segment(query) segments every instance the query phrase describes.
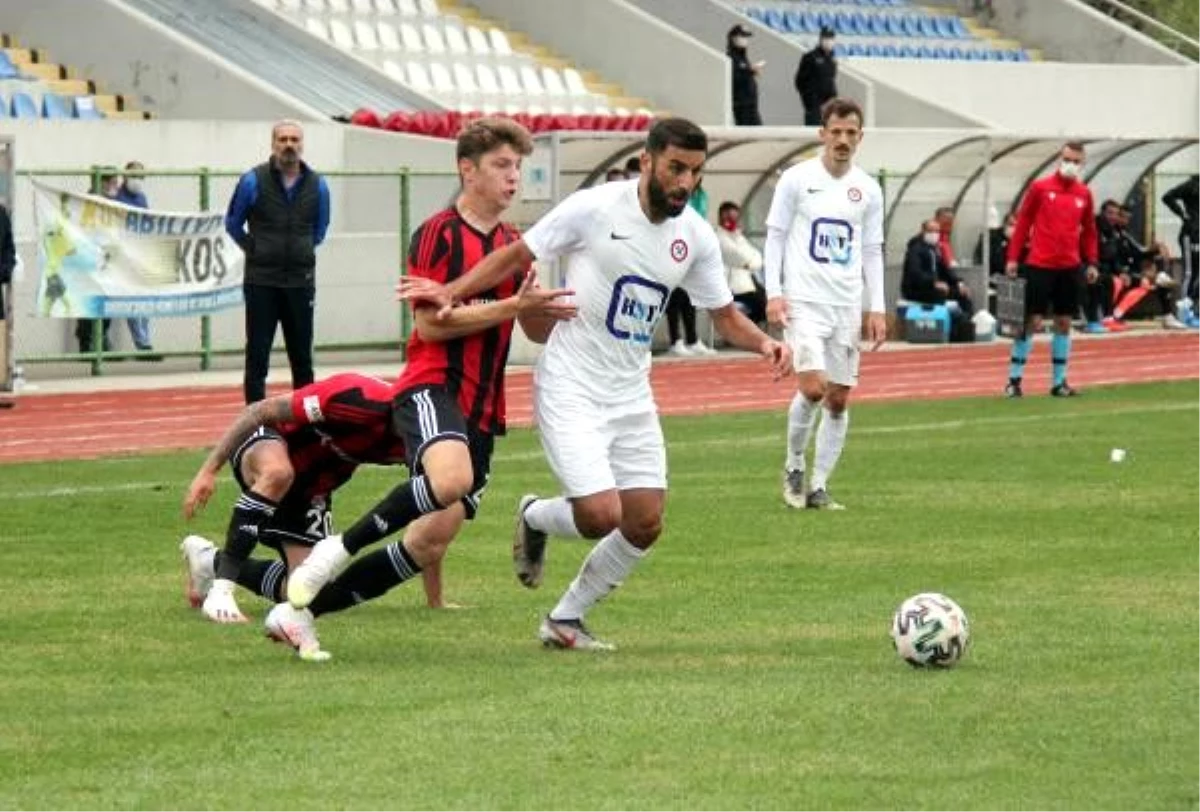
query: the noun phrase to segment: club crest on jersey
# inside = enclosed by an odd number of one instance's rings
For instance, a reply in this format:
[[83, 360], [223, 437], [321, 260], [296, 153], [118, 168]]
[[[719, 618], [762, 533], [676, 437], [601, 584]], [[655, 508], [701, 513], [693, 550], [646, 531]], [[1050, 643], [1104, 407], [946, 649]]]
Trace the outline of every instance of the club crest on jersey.
[[862, 199], [862, 191], [856, 187], [850, 187], [847, 191], [848, 200], [853, 203], [859, 203]]
[[633, 275], [625, 275], [615, 281], [605, 326], [611, 335], [620, 340], [648, 346], [653, 338], [654, 330], [664, 310], [669, 291], [664, 285]]
[[675, 239], [670, 246], [670, 255], [677, 263], [681, 263], [687, 258], [689, 251], [687, 243], [682, 239]]
[[318, 396], [312, 395], [303, 397], [302, 406], [309, 423], [318, 423], [323, 421], [323, 415], [320, 406], [320, 400]]
[[848, 265], [851, 261], [854, 232], [853, 227], [849, 222], [834, 218], [818, 218], [813, 221], [809, 247], [810, 257], [816, 262], [824, 264]]

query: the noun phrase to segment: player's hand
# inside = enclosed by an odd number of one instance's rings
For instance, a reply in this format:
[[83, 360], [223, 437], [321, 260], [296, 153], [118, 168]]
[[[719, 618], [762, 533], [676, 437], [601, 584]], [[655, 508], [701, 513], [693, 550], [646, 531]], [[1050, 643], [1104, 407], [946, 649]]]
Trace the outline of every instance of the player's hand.
[[1097, 281], [1099, 275], [1098, 270], [1095, 266], [1089, 265], [1086, 269], [1086, 280], [1088, 284], [1092, 284]]
[[777, 381], [793, 372], [793, 362], [791, 349], [787, 344], [768, 338], [762, 344], [760, 352], [769, 363], [772, 369], [773, 380]]
[[437, 318], [444, 319], [449, 316], [454, 304], [453, 298], [445, 285], [424, 277], [403, 276], [395, 288], [398, 300], [411, 302], [415, 304], [421, 302], [438, 307]]
[[946, 282], [938, 280], [934, 284], [935, 289], [939, 291], [944, 294], [949, 294], [949, 286]]
[[782, 328], [788, 327], [788, 309], [786, 299], [782, 296], [770, 298], [767, 303], [767, 318], [770, 325]]
[[1011, 261], [1005, 263], [1005, 275], [1010, 278], [1015, 278], [1017, 275], [1018, 263]]
[[526, 275], [517, 293], [517, 307], [519, 316], [549, 317], [561, 321], [571, 320], [578, 315], [578, 306], [573, 302], [563, 300], [575, 294], [573, 290], [563, 288], [553, 289], [543, 289], [537, 283], [535, 271], [531, 269]]
[[887, 329], [886, 318], [884, 313], [872, 312], [867, 314], [866, 327], [866, 335], [872, 352], [878, 350], [886, 340], [887, 336]]
[[201, 471], [196, 476], [189, 487], [183, 503], [183, 514], [185, 518], [191, 520], [199, 510], [205, 507], [215, 490], [215, 476], [207, 471]]

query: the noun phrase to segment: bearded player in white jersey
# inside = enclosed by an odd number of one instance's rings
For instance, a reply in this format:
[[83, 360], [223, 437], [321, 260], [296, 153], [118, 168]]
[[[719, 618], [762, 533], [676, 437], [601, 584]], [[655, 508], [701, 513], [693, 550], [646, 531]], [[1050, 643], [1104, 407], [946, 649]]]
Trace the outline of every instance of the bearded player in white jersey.
[[[783, 327], [794, 358], [798, 389], [789, 409], [783, 496], [790, 508], [843, 509], [830, 495], [826, 485], [845, 444], [849, 420], [847, 404], [858, 377], [860, 337], [864, 328], [873, 351], [886, 339], [883, 279], [883, 199], [877, 182], [852, 162], [862, 137], [863, 109], [853, 100], [834, 98], [822, 106], [821, 155], [788, 168], [778, 182], [767, 219], [768, 235], [764, 254], [769, 323]], [[816, 439], [811, 480], [805, 489], [805, 454], [819, 409], [821, 413]]]
[[555, 498], [522, 497], [518, 510], [513, 562], [519, 579], [529, 589], [541, 585], [547, 535], [598, 539], [573, 582], [539, 626], [538, 635], [546, 647], [609, 651], [613, 646], [594, 637], [583, 623], [586, 612], [623, 582], [660, 535], [667, 484], [665, 445], [649, 381], [651, 341], [672, 290], [682, 286], [696, 307], [708, 309], [716, 329], [729, 343], [767, 358], [777, 379], [793, 369], [790, 348], [765, 334], [735, 307], [726, 280], [718, 242], [711, 226], [686, 204], [700, 177], [707, 154], [707, 134], [689, 120], [671, 118], [655, 122], [648, 134], [638, 180], [606, 184], [573, 193], [549, 212], [518, 241], [492, 253], [467, 274], [443, 287], [421, 279], [404, 280], [399, 289], [405, 298], [438, 302], [445, 308], [536, 261], [566, 260], [566, 287], [574, 291], [579, 317], [555, 324], [534, 374], [535, 417], [547, 459], [565, 494]]

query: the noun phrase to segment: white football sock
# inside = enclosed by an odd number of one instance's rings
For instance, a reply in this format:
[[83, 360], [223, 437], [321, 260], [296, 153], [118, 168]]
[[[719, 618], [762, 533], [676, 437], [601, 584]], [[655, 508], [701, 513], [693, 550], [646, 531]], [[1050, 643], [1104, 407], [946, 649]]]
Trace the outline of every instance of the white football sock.
[[789, 407], [788, 417], [787, 452], [786, 469], [805, 471], [805, 453], [808, 445], [817, 404], [810, 401], [801, 393], [797, 391]]
[[563, 496], [544, 499], [538, 499], [530, 504], [524, 513], [525, 521], [532, 528], [556, 537], [577, 538], [582, 537], [574, 522], [572, 503]]
[[835, 416], [823, 407], [823, 413], [816, 437], [814, 460], [814, 469], [810, 487], [815, 491], [826, 487], [827, 480], [836, 465], [844, 446], [848, 428], [849, 419], [848, 410], [844, 410], [840, 415]]
[[586, 558], [578, 574], [549, 615], [555, 620], [580, 619], [593, 606], [619, 586], [646, 553], [642, 550], [629, 543], [618, 528], [599, 541]]

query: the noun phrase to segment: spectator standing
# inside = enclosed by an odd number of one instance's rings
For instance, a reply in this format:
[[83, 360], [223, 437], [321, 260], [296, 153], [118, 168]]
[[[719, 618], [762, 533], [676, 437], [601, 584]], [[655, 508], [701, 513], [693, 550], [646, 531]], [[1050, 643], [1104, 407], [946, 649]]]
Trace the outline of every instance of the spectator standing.
[[[143, 190], [144, 182], [140, 174], [133, 175], [125, 174], [114, 198], [119, 202], [134, 208], [149, 209], [148, 200]], [[150, 336], [148, 317], [129, 317], [126, 322], [135, 348], [141, 351], [152, 352], [153, 348]], [[132, 172], [139, 173], [144, 170], [144, 165], [138, 161], [129, 161], [124, 168], [126, 173]], [[146, 355], [139, 356], [139, 360], [161, 360], [161, 356]]]
[[[93, 352], [94, 325], [97, 320], [101, 322], [102, 349], [105, 353], [112, 350], [111, 340], [109, 334], [112, 319], [80, 319], [76, 321], [75, 333], [81, 354]], [[112, 200], [117, 200], [121, 183], [121, 179], [117, 167], [105, 167], [100, 170], [98, 178], [98, 186], [94, 185], [90, 193]]]
[[717, 234], [730, 288], [736, 302], [750, 320], [762, 326], [766, 319], [766, 301], [765, 290], [756, 278], [762, 272], [763, 260], [761, 252], [749, 241], [740, 228], [740, 208], [731, 201], [725, 201], [719, 206]]
[[241, 176], [229, 205], [225, 222], [226, 230], [246, 254], [244, 287], [246, 340], [245, 354], [244, 397], [248, 404], [265, 398], [265, 385], [276, 328], [281, 324], [291, 371], [293, 389], [298, 389], [314, 381], [312, 353], [314, 334], [316, 249], [324, 240], [330, 219], [330, 196], [326, 181], [303, 160], [303, 130], [298, 122], [283, 119], [272, 127], [270, 158]]
[[1013, 342], [1006, 397], [1022, 398], [1022, 377], [1034, 334], [1040, 331], [1043, 316], [1047, 310], [1053, 310], [1054, 334], [1051, 341], [1052, 367], [1052, 397], [1072, 397], [1079, 393], [1067, 383], [1071, 323], [1079, 307], [1079, 272], [1086, 259], [1086, 281], [1090, 283], [1097, 279], [1098, 246], [1092, 193], [1081, 178], [1085, 155], [1083, 142], [1069, 141], [1061, 149], [1058, 167], [1054, 173], [1033, 182], [1022, 200], [1012, 240], [1009, 244], [1005, 272], [1010, 277], [1016, 277], [1022, 247], [1029, 243], [1026, 265], [1026, 331]]
[[752, 32], [743, 25], [737, 24], [727, 32], [727, 52], [732, 64], [732, 101], [734, 121], [735, 125], [758, 126], [762, 124], [759, 106], [757, 78], [760, 74], [765, 63], [761, 61], [751, 64], [747, 49]]
[[1198, 326], [1196, 307], [1200, 277], [1200, 208], [1200, 175], [1192, 175], [1188, 180], [1174, 187], [1163, 195], [1162, 202], [1182, 220], [1179, 236], [1180, 255], [1183, 262], [1183, 278], [1181, 287], [1188, 302], [1181, 315], [1191, 328]]
[[827, 101], [837, 96], [836, 80], [837, 62], [833, 52], [835, 33], [833, 29], [827, 26], [821, 28], [817, 46], [804, 54], [799, 63], [794, 82], [804, 109], [804, 122], [806, 126], [821, 126], [821, 107]]
[[[8, 305], [12, 303], [6, 299], [16, 264], [16, 256], [12, 225], [8, 210], [0, 204], [0, 364], [9, 365], [12, 348], [8, 342], [10, 326], [7, 322], [9, 318]], [[5, 389], [0, 389], [0, 408], [11, 408], [14, 404]], [[0, 374], [0, 385], [7, 378], [9, 369], [4, 369]]]

